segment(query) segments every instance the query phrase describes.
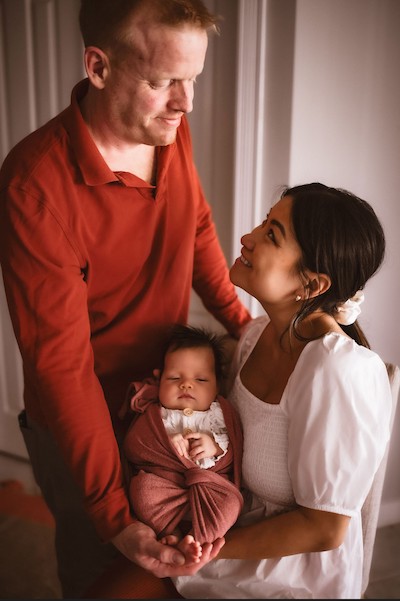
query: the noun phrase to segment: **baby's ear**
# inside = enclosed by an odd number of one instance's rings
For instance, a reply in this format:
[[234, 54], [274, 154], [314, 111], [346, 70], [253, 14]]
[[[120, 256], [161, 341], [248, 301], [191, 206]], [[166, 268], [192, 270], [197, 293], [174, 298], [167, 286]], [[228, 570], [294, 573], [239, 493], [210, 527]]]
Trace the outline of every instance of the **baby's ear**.
[[157, 368], [153, 369], [153, 374], [156, 379], [159, 380], [161, 375], [161, 370]]

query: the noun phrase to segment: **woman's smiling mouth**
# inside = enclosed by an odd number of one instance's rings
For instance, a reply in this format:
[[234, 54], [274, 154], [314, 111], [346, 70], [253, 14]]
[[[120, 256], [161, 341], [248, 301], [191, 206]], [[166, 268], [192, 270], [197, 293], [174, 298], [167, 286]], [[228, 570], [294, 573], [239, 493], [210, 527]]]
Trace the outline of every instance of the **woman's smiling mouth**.
[[240, 259], [240, 260], [245, 266], [250, 267], [252, 266], [250, 262], [243, 256], [243, 254], [239, 257]]

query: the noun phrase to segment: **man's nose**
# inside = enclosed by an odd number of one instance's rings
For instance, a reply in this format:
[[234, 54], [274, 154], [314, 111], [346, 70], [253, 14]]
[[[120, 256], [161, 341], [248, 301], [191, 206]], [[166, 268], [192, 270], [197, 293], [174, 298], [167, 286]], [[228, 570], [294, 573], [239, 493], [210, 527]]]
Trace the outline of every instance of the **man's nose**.
[[194, 87], [194, 83], [191, 81], [186, 81], [180, 80], [174, 82], [172, 89], [172, 96], [170, 102], [170, 106], [175, 110], [180, 111], [184, 113], [190, 113], [193, 109]]

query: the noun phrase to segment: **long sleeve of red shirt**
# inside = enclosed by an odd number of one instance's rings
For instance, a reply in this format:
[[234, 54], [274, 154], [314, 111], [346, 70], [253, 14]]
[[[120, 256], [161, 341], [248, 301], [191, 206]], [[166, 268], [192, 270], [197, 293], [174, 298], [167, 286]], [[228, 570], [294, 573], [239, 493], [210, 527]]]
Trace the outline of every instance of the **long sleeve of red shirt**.
[[24, 402], [30, 417], [51, 431], [73, 476], [83, 491], [86, 508], [102, 539], [109, 540], [133, 521], [125, 490], [116, 436], [119, 426], [117, 411], [124, 399], [129, 382], [147, 377], [160, 360], [161, 346], [166, 327], [174, 322], [187, 322], [191, 287], [198, 291], [205, 305], [230, 333], [236, 334], [251, 317], [238, 299], [229, 278], [226, 264], [193, 162], [190, 136], [187, 123], [183, 118], [175, 144], [157, 149], [158, 168], [156, 188], [127, 172], [111, 172], [94, 144], [80, 114], [78, 100], [85, 92], [86, 81], [74, 88], [71, 106], [47, 124], [23, 140], [10, 153], [0, 170], [0, 258], [9, 309], [24, 368]]

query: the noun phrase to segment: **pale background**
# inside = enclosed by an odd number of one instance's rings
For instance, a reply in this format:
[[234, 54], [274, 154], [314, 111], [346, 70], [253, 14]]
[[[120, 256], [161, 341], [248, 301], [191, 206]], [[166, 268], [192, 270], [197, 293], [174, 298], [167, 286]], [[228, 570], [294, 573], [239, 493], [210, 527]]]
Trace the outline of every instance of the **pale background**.
[[[400, 365], [400, 343], [397, 310], [400, 295], [399, 258], [400, 121], [400, 0], [207, 0], [207, 6], [223, 16], [221, 35], [211, 40], [205, 70], [196, 87], [195, 108], [191, 120], [196, 160], [206, 194], [212, 207], [220, 238], [229, 264], [239, 255], [240, 236], [261, 221], [276, 196], [279, 187], [315, 181], [346, 188], [370, 201], [382, 221], [387, 237], [387, 256], [382, 269], [366, 287], [366, 296], [360, 321], [373, 347], [383, 359]], [[53, 116], [68, 104], [72, 86], [82, 75], [82, 49], [77, 22], [78, 0], [0, 0], [0, 160], [18, 140]], [[0, 454], [24, 459], [26, 455], [16, 423], [16, 416], [22, 404], [22, 379], [19, 355], [9, 321], [3, 290], [0, 285]], [[397, 411], [378, 525], [400, 522], [400, 473], [398, 466], [400, 447], [400, 415]], [[197, 298], [193, 298], [191, 322], [217, 326], [207, 316]], [[254, 316], [259, 314], [259, 306], [239, 291]], [[0, 479], [9, 476], [0, 467]]]

